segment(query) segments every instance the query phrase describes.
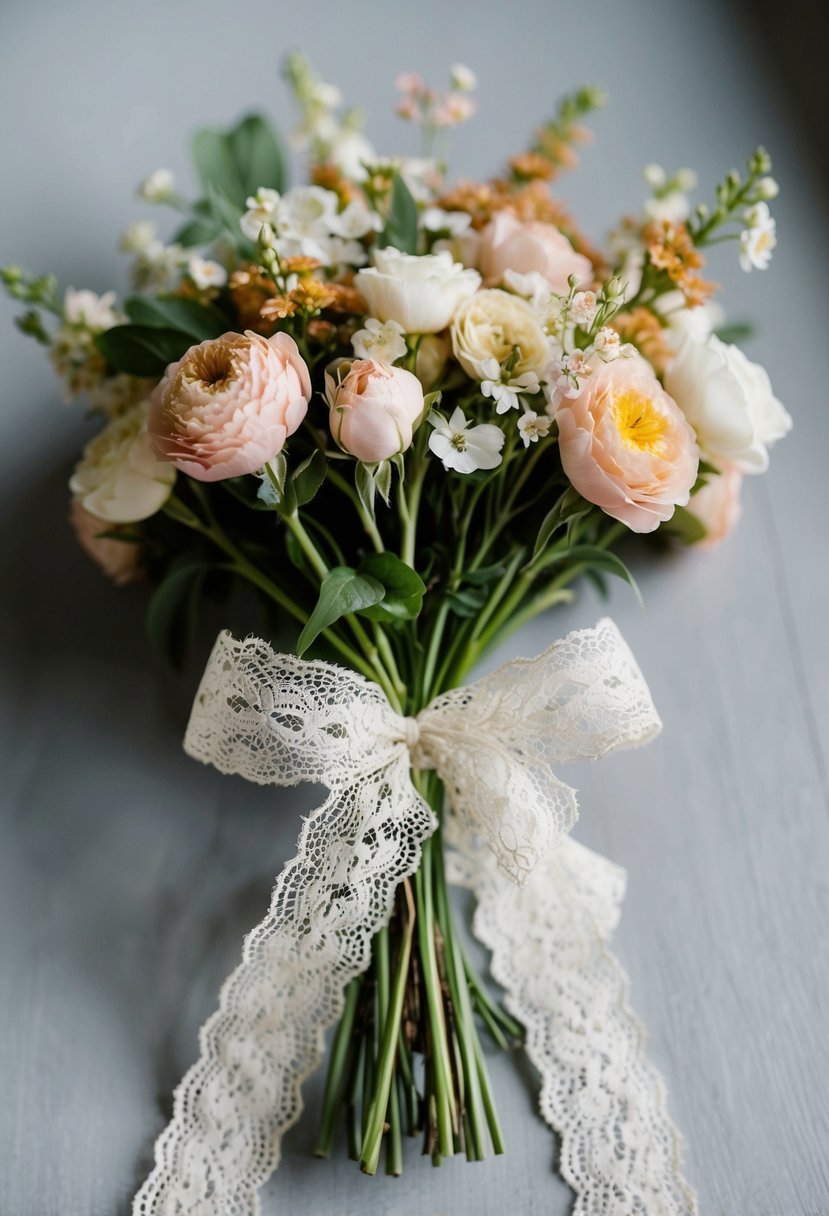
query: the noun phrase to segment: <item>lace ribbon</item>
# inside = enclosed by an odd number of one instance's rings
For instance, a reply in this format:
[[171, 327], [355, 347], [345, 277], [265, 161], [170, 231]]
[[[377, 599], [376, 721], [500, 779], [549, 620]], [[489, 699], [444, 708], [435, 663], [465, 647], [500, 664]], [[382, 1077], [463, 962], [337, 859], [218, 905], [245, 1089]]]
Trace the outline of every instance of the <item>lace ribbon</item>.
[[577, 817], [576, 792], [556, 778], [549, 766], [647, 742], [661, 729], [648, 690], [632, 655], [612, 622], [604, 619], [595, 629], [573, 632], [534, 660], [515, 660], [470, 686], [441, 695], [413, 720], [395, 714], [378, 686], [343, 668], [276, 654], [262, 641], [220, 635], [198, 692], [184, 745], [191, 756], [261, 784], [323, 783], [330, 795], [303, 825], [296, 856], [279, 874], [267, 916], [245, 941], [242, 962], [220, 991], [219, 1008], [200, 1031], [200, 1057], [176, 1090], [173, 1119], [156, 1144], [156, 1166], [134, 1201], [133, 1216], [257, 1216], [259, 1187], [278, 1165], [282, 1136], [301, 1114], [300, 1085], [322, 1059], [324, 1032], [341, 1013], [343, 988], [368, 965], [372, 936], [389, 919], [397, 885], [418, 868], [422, 844], [436, 827], [433, 814], [410, 781], [410, 768], [436, 768], [446, 788], [458, 867], [479, 896], [476, 930], [493, 951], [493, 970], [528, 1031], [528, 1051], [543, 1077], [542, 1113], [563, 1138], [563, 1172], [578, 1194], [578, 1216], [684, 1216], [695, 1211], [693, 1197], [680, 1178], [676, 1135], [665, 1113], [662, 1083], [643, 1058], [641, 1028], [627, 1009], [625, 977], [605, 946], [622, 891], [619, 870], [563, 838]]

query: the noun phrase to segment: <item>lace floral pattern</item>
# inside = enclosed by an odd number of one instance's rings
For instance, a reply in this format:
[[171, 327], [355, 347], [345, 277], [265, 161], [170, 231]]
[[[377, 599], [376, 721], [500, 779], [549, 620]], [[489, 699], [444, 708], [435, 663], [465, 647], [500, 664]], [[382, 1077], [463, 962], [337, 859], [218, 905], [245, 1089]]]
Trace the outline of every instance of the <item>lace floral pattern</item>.
[[221, 989], [218, 1009], [201, 1030], [199, 1059], [176, 1090], [173, 1119], [156, 1144], [156, 1167], [134, 1201], [134, 1216], [257, 1216], [257, 1190], [278, 1164], [282, 1136], [302, 1112], [300, 1085], [321, 1061], [324, 1031], [341, 1013], [344, 986], [368, 965], [372, 936], [390, 917], [396, 886], [418, 868], [423, 842], [435, 828], [435, 816], [411, 783], [410, 767], [436, 768], [446, 788], [450, 813], [448, 828], [480, 899], [476, 928], [494, 953], [495, 976], [510, 989], [515, 1011], [528, 1027], [530, 1054], [544, 1077], [542, 1108], [567, 1144], [566, 1176], [579, 1192], [579, 1216], [680, 1216], [692, 1208], [640, 1206], [667, 1185], [673, 1132], [666, 1120], [660, 1084], [640, 1055], [641, 1030], [626, 1008], [623, 976], [603, 945], [621, 893], [617, 871], [598, 858], [586, 867], [582, 850], [562, 838], [577, 816], [575, 792], [553, 775], [550, 765], [645, 742], [661, 728], [645, 682], [615, 625], [605, 619], [594, 629], [572, 633], [534, 660], [516, 660], [469, 687], [440, 696], [414, 719], [400, 718], [377, 686], [344, 668], [275, 654], [264, 642], [220, 635], [199, 690], [184, 744], [190, 756], [261, 784], [324, 783], [330, 796], [303, 824], [296, 855], [278, 877], [268, 914], [245, 941], [242, 962]]

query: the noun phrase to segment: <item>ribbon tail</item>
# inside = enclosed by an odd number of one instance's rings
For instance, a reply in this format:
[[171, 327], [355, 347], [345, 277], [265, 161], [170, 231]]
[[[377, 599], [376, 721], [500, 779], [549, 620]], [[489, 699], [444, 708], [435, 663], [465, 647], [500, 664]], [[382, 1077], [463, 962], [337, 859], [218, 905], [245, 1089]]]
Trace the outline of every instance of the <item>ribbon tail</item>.
[[242, 962], [222, 986], [218, 1008], [200, 1031], [200, 1056], [176, 1089], [173, 1119], [156, 1142], [156, 1166], [134, 1200], [133, 1216], [253, 1216], [261, 1212], [257, 1192], [279, 1163], [282, 1136], [298, 1119], [302, 1110], [301, 1085], [322, 1061], [325, 1031], [342, 1012], [344, 986], [367, 968], [373, 934], [390, 919], [396, 886], [419, 867], [423, 841], [436, 829], [434, 815], [411, 785], [407, 759], [402, 758], [378, 772], [331, 791], [329, 799], [304, 822], [296, 857], [279, 874], [267, 915], [245, 940]]
[[561, 1139], [560, 1172], [576, 1194], [573, 1216], [629, 1216], [636, 1211], [651, 1216], [697, 1216], [696, 1196], [681, 1175], [679, 1135], [668, 1114], [664, 1083], [644, 1054], [644, 1029], [628, 1004], [628, 977], [610, 950], [608, 939], [618, 920], [626, 877], [620, 868], [568, 838], [540, 863], [525, 886], [518, 887], [498, 871], [486, 846], [476, 846], [458, 833], [450, 873], [453, 879], [472, 889], [478, 900], [473, 932], [492, 952], [491, 973], [506, 992], [506, 1007], [527, 1028], [526, 1052], [541, 1076], [540, 1112]]

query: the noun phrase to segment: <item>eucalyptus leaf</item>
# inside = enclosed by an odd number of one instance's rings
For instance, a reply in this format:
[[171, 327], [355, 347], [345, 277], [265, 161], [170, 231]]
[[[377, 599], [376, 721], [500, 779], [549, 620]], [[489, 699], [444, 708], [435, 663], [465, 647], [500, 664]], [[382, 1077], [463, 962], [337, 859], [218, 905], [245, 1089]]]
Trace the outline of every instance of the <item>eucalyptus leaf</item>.
[[418, 216], [417, 205], [401, 174], [395, 173], [393, 179], [389, 214], [384, 228], [378, 237], [378, 247], [392, 246], [404, 253], [414, 254], [417, 252], [418, 228]]
[[175, 231], [173, 238], [174, 242], [186, 248], [209, 244], [213, 242], [219, 235], [221, 231], [221, 226], [211, 214], [210, 216], [204, 218], [198, 217], [188, 221]]
[[571, 545], [547, 559], [544, 564], [551, 567], [562, 562], [573, 564], [579, 563], [620, 578], [631, 587], [638, 601], [642, 603], [641, 592], [632, 574], [624, 562], [614, 553], [597, 545]]
[[349, 567], [333, 567], [322, 582], [318, 601], [307, 623], [301, 632], [297, 645], [297, 653], [300, 657], [321, 633], [345, 615], [362, 611], [380, 602], [386, 594], [382, 583]]
[[216, 190], [240, 206], [244, 206], [247, 193], [240, 168], [236, 159], [231, 136], [226, 132], [212, 128], [204, 128], [196, 133], [192, 142], [192, 154], [199, 179], [203, 189], [209, 197], [211, 190]]
[[176, 328], [161, 328], [152, 326], [127, 324], [113, 327], [95, 336], [95, 343], [109, 365], [114, 371], [142, 377], [159, 377], [170, 363], [177, 361], [193, 343], [192, 335]]
[[285, 156], [277, 134], [262, 115], [252, 114], [242, 119], [229, 134], [231, 149], [246, 197], [239, 199], [242, 203], [260, 187], [271, 188], [281, 193], [285, 187]]
[[408, 564], [391, 552], [371, 553], [360, 562], [357, 572], [379, 582], [384, 587], [384, 596], [381, 602], [363, 610], [361, 614], [375, 621], [398, 621], [414, 619], [420, 612], [426, 588], [422, 579]]

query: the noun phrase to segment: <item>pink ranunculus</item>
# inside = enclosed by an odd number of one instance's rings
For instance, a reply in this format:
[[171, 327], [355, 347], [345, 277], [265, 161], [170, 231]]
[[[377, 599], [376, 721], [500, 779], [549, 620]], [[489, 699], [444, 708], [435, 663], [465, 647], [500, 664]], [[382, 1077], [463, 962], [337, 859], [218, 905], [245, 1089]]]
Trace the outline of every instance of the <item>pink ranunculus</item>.
[[554, 225], [539, 221], [522, 221], [510, 212], [503, 211], [497, 213], [482, 231], [479, 252], [479, 268], [487, 285], [499, 284], [504, 278], [505, 272], [510, 271], [523, 275], [539, 273], [557, 294], [565, 295], [569, 292], [568, 277], [574, 274], [583, 287], [593, 279], [593, 268], [589, 259], [575, 251], [570, 242]]
[[119, 540], [114, 536], [101, 536], [103, 532], [116, 533], [120, 531], [127, 533], [135, 530], [119, 524], [107, 523], [85, 509], [79, 497], [74, 497], [71, 502], [69, 520], [81, 547], [115, 585], [120, 586], [141, 580], [144, 576], [142, 561], [142, 545], [134, 539]]
[[577, 492], [637, 533], [651, 532], [672, 516], [676, 505], [686, 505], [697, 476], [699, 455], [695, 435], [681, 410], [661, 386], [648, 362], [640, 356], [622, 357], [606, 363], [594, 360], [590, 373], [581, 380], [581, 391], [573, 398], [563, 397], [554, 404], [563, 469]]
[[727, 537], [735, 527], [741, 515], [741, 492], [743, 476], [735, 464], [725, 464], [719, 473], [708, 476], [706, 483], [691, 498], [687, 509], [706, 528], [706, 535], [697, 543], [700, 547], [711, 548]]
[[326, 389], [330, 409], [329, 422], [332, 435], [341, 448], [359, 460], [368, 463], [380, 462], [406, 450], [411, 444], [414, 431], [422, 420], [424, 409], [423, 389], [416, 376], [402, 368], [386, 365], [370, 360], [358, 360], [351, 363], [344, 361], [326, 372]]
[[249, 330], [244, 335], [230, 332], [190, 348], [178, 362], [169, 366], [151, 398], [148, 428], [157, 452], [182, 472], [198, 480], [211, 482], [255, 472], [280, 452], [288, 436], [296, 430], [304, 418], [312, 391], [309, 371], [292, 337], [280, 332], [268, 340]]

